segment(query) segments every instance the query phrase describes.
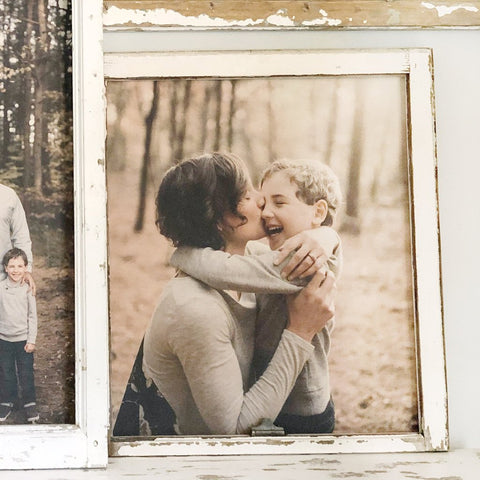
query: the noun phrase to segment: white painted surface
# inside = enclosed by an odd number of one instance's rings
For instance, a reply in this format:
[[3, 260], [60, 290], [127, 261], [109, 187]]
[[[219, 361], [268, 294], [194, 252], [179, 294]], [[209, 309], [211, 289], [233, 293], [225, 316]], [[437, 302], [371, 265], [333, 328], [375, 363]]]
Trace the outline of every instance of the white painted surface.
[[106, 470], [88, 470], [17, 472], [2, 472], [2, 480], [18, 480], [28, 478], [35, 480], [83, 480], [94, 479], [98, 480], [135, 478], [141, 480], [159, 479], [178, 480], [290, 480], [294, 479], [309, 480], [357, 479], [376, 480], [400, 480], [404, 479], [423, 480], [477, 480], [480, 469], [480, 451], [464, 450], [446, 453], [384, 454], [346, 454], [341, 456], [333, 455], [295, 455], [289, 456], [281, 455], [267, 456], [189, 457], [111, 458]]
[[76, 318], [75, 341], [76, 365], [75, 379], [76, 383], [76, 421], [85, 436], [86, 455], [81, 466], [96, 467], [105, 466], [108, 449], [109, 397], [105, 393], [109, 373], [107, 258], [105, 160], [105, 147], [106, 127], [102, 116], [105, 106], [104, 93], [102, 46], [101, 2], [74, 0], [73, 10], [74, 134], [74, 189], [75, 211], [75, 312]]
[[105, 51], [176, 50], [190, 50], [193, 44], [198, 50], [214, 50], [299, 49], [318, 48], [327, 49], [432, 47], [434, 52], [436, 111], [437, 116], [439, 195], [442, 253], [443, 289], [448, 389], [449, 427], [452, 448], [480, 448], [480, 410], [478, 406], [480, 395], [479, 373], [480, 369], [480, 283], [478, 279], [480, 268], [480, 255], [477, 248], [480, 243], [480, 189], [478, 185], [480, 174], [480, 136], [477, 129], [480, 121], [480, 30], [390, 30], [372, 31], [338, 31], [238, 32], [234, 31], [198, 32], [106, 32], [104, 41]]
[[413, 194], [413, 211], [416, 282], [416, 320], [418, 368], [419, 382], [418, 388], [421, 405], [420, 424], [423, 432], [437, 449], [448, 448], [448, 444], [442, 444], [447, 436], [445, 369], [443, 345], [443, 337], [441, 303], [441, 286], [437, 280], [440, 276], [437, 194], [435, 144], [434, 106], [433, 87], [430, 66], [431, 57], [419, 50], [415, 50], [410, 53], [411, 70], [408, 83], [410, 111], [410, 160], [412, 164], [411, 187]]
[[[410, 56], [408, 50], [376, 50], [336, 51], [331, 53], [320, 51], [278, 51], [270, 50], [268, 51], [248, 51], [240, 56], [238, 52], [178, 52], [173, 54], [164, 52], [130, 53], [114, 53], [105, 55], [105, 77], [112, 78], [189, 77], [237, 77], [287, 75], [332, 75], [395, 74], [410, 73]], [[426, 74], [430, 75], [427, 67]]]

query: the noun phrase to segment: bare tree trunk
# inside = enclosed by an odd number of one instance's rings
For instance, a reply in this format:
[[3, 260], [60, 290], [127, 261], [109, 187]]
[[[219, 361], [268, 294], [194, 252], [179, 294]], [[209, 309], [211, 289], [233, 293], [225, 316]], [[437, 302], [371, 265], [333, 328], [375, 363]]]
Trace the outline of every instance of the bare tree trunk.
[[363, 111], [362, 92], [358, 84], [355, 90], [355, 108], [350, 153], [350, 157], [348, 177], [348, 184], [346, 196], [346, 218], [341, 230], [354, 234], [360, 234], [359, 204], [360, 196], [360, 182], [362, 147], [363, 125], [362, 118]]
[[[10, 126], [9, 116], [8, 114], [10, 103], [9, 90], [8, 86], [11, 80], [3, 78], [1, 82], [3, 93], [3, 101], [2, 136], [2, 148], [0, 162], [0, 167], [6, 165], [7, 158], [9, 157], [9, 149], [11, 141]], [[10, 28], [11, 19], [10, 14], [11, 5], [8, 4], [3, 6], [1, 12], [2, 27], [4, 31], [2, 34], [4, 41], [2, 51], [2, 66], [6, 69], [10, 67], [10, 35], [7, 33]]]
[[38, 0], [36, 12], [38, 30], [36, 50], [34, 75], [35, 83], [35, 93], [34, 97], [35, 105], [35, 122], [34, 133], [33, 156], [33, 166], [34, 174], [33, 184], [37, 193], [42, 193], [43, 181], [42, 163], [44, 152], [43, 140], [45, 139], [44, 130], [47, 126], [44, 117], [43, 104], [45, 93], [46, 57], [48, 45], [49, 45], [47, 27], [47, 17], [46, 4], [45, 0]]
[[[373, 173], [369, 191], [370, 195], [370, 200], [373, 204], [377, 202], [378, 194], [382, 172], [384, 169], [385, 161], [390, 152], [389, 147], [391, 143], [391, 127], [392, 123], [389, 118], [385, 118], [385, 121], [383, 125], [383, 130], [380, 136], [378, 152], [379, 152], [378, 159], [375, 165], [373, 165]], [[391, 116], [390, 109], [387, 109], [386, 113]]]
[[[23, 183], [26, 188], [33, 184], [33, 162], [31, 140], [31, 126], [30, 124], [32, 112], [32, 105], [33, 97], [32, 93], [33, 87], [33, 81], [31, 71], [27, 69], [25, 76], [25, 115], [23, 121], [23, 147], [24, 145], [23, 156], [24, 171], [23, 174]], [[31, 39], [31, 23], [28, 21], [27, 34], [27, 38]], [[31, 14], [32, 2], [28, 2], [28, 7], [30, 16], [27, 18], [31, 18]]]
[[41, 193], [42, 183], [42, 147], [41, 143], [42, 141], [43, 121], [42, 100], [43, 102], [43, 90], [39, 82], [35, 82], [36, 84], [34, 100], [35, 107], [34, 108], [34, 136], [32, 152], [33, 156], [33, 185], [38, 192]]
[[309, 102], [309, 106], [310, 122], [309, 121], [310, 133], [309, 137], [310, 143], [310, 149], [314, 154], [318, 154], [319, 150], [319, 136], [318, 132], [319, 128], [318, 121], [317, 109], [318, 103], [317, 86], [316, 82], [313, 82], [310, 88]]
[[144, 223], [146, 200], [148, 173], [148, 171], [151, 159], [151, 148], [153, 128], [154, 121], [157, 115], [160, 85], [158, 81], [153, 81], [153, 96], [150, 111], [145, 120], [146, 133], [145, 137], [144, 152], [143, 160], [140, 175], [139, 202], [134, 230], [136, 232], [142, 231]]
[[177, 130], [177, 105], [178, 101], [177, 86], [177, 81], [173, 80], [171, 83], [171, 87], [170, 108], [170, 128], [169, 135], [171, 155], [171, 163], [174, 164], [177, 162], [177, 158], [175, 156], [176, 152]]
[[276, 142], [277, 142], [276, 135], [276, 128], [274, 111], [272, 98], [273, 96], [273, 86], [271, 81], [268, 81], [268, 90], [267, 107], [267, 111], [268, 119], [267, 117], [268, 127], [268, 151], [269, 161], [272, 162], [277, 159]]
[[233, 121], [236, 111], [236, 92], [237, 80], [231, 80], [231, 90], [230, 103], [228, 123], [227, 142], [229, 151], [232, 151], [233, 145]]
[[42, 128], [41, 157], [42, 179], [42, 193], [45, 195], [50, 195], [52, 191], [51, 169], [50, 160], [50, 156], [47, 148], [48, 144], [48, 124], [44, 120]]
[[332, 161], [332, 156], [333, 148], [335, 140], [335, 135], [337, 123], [337, 117], [339, 97], [338, 91], [339, 83], [338, 77], [334, 79], [331, 95], [329, 113], [328, 117], [326, 137], [326, 146], [325, 157], [324, 161], [327, 165], [331, 165]]
[[214, 150], [219, 151], [221, 143], [221, 124], [222, 102], [222, 81], [217, 79], [215, 89], [216, 106], [215, 117], [215, 129]]
[[205, 151], [207, 150], [208, 132], [208, 114], [210, 102], [212, 94], [212, 87], [209, 82], [205, 86], [205, 90], [202, 110], [201, 111], [201, 125], [200, 146], [200, 150]]
[[186, 80], [185, 83], [183, 100], [182, 115], [180, 120], [180, 124], [178, 130], [176, 145], [176, 149], [175, 158], [179, 161], [183, 159], [184, 153], [184, 148], [185, 142], [187, 121], [191, 95], [191, 80]]
[[108, 156], [111, 160], [109, 166], [110, 169], [118, 171], [124, 171], [126, 164], [125, 152], [126, 150], [126, 141], [124, 133], [122, 129], [122, 120], [127, 105], [128, 93], [126, 96], [124, 91], [119, 91], [115, 82], [112, 82], [109, 86], [109, 101], [114, 105], [116, 112], [114, 124], [109, 129], [109, 133], [107, 137], [107, 144]]

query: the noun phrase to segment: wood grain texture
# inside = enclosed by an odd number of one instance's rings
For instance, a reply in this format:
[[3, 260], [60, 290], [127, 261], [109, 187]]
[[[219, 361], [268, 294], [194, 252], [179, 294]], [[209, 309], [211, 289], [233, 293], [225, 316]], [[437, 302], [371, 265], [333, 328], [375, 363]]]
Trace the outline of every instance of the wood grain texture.
[[[111, 458], [106, 470], [46, 470], [28, 471], [28, 477], [32, 480], [95, 480], [128, 479], [149, 480], [154, 479], [183, 480], [187, 479], [206, 480], [223, 480], [227, 479], [244, 480], [254, 479], [263, 480], [289, 480], [298, 478], [304, 480], [336, 480], [341, 479], [352, 480], [390, 480], [407, 479], [420, 480], [424, 479], [439, 480], [477, 480], [480, 467], [480, 452], [472, 450], [459, 450], [446, 453], [374, 454], [355, 454], [338, 456], [326, 455], [289, 455], [255, 456], [201, 457]], [[3, 478], [10, 480], [25, 480], [25, 471], [3, 473]]]
[[215, 1], [199, 0], [181, 1], [137, 0], [104, 0], [104, 24], [106, 28], [133, 28], [137, 29], [161, 27], [202, 28], [267, 28], [271, 29], [280, 28], [324, 29], [418, 27], [423, 28], [446, 27], [480, 27], [480, 1], [396, 0], [328, 0], [321, 1], [279, 0], [264, 1], [260, 0], [233, 0]]

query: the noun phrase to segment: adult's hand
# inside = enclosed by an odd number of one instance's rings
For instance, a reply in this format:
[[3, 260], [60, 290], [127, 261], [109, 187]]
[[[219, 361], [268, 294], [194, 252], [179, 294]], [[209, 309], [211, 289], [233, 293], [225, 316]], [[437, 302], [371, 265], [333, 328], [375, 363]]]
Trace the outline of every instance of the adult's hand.
[[335, 305], [334, 303], [336, 290], [335, 277], [331, 272], [324, 273], [320, 271], [315, 274], [307, 285], [297, 294], [287, 296], [287, 302], [289, 314], [289, 322], [287, 329], [308, 341], [311, 342], [315, 334], [321, 331], [329, 320], [335, 315]]
[[35, 350], [35, 344], [30, 343], [26, 343], [24, 349], [26, 353], [33, 353]]
[[279, 265], [284, 261], [292, 251], [295, 251], [288, 263], [282, 270], [282, 276], [290, 280], [297, 278], [304, 278], [313, 275], [323, 267], [339, 243], [339, 238], [335, 230], [329, 227], [321, 227], [309, 230], [306, 230], [287, 239], [279, 249], [279, 253], [274, 264]]
[[30, 272], [26, 272], [23, 279], [22, 280], [21, 284], [26, 283], [28, 284], [30, 288], [29, 289], [34, 297], [36, 294], [36, 285], [34, 281], [33, 277]]

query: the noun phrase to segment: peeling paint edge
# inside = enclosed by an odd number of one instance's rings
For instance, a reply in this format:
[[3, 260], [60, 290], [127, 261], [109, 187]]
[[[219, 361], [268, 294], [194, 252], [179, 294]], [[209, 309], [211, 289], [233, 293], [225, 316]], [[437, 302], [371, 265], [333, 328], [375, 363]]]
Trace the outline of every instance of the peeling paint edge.
[[479, 11], [478, 7], [467, 5], [461, 5], [463, 4], [450, 6], [444, 5], [435, 5], [431, 3], [427, 2], [422, 2], [421, 5], [426, 8], [436, 10], [439, 18], [440, 18], [446, 15], [450, 15], [458, 10], [465, 10], [471, 12], [478, 13]]
[[337, 18], [329, 18], [327, 12], [321, 8], [319, 11], [320, 17], [312, 20], [305, 20], [301, 22], [295, 22], [295, 16], [289, 16], [286, 9], [281, 9], [265, 18], [246, 18], [242, 20], [233, 20], [229, 21], [219, 17], [211, 17], [206, 14], [201, 14], [197, 16], [186, 16], [176, 11], [170, 9], [160, 8], [147, 10], [135, 9], [129, 9], [112, 6], [104, 10], [103, 19], [104, 27], [110, 27], [123, 25], [150, 26], [164, 27], [174, 25], [178, 27], [226, 28], [264, 26], [281, 27], [338, 26], [342, 24], [342, 20]]

